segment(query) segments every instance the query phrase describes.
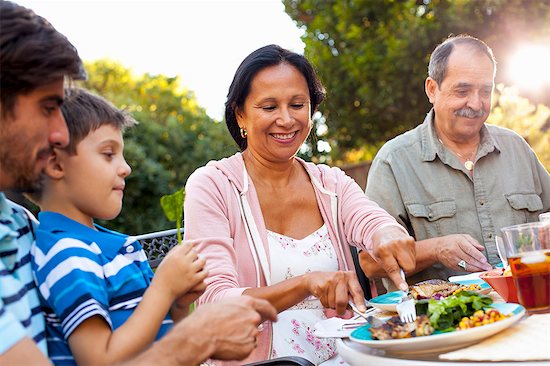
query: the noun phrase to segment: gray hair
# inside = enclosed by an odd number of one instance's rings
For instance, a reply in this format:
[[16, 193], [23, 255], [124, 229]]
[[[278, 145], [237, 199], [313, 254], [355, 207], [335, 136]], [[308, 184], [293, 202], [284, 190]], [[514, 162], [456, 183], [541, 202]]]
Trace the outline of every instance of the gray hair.
[[456, 36], [450, 35], [447, 39], [437, 46], [431, 55], [428, 67], [428, 76], [435, 80], [439, 88], [446, 75], [448, 64], [448, 60], [456, 44], [457, 45], [466, 45], [483, 54], [489, 57], [493, 65], [493, 78], [496, 72], [496, 61], [494, 57], [492, 49], [484, 42], [472, 36], [465, 34], [461, 34]]

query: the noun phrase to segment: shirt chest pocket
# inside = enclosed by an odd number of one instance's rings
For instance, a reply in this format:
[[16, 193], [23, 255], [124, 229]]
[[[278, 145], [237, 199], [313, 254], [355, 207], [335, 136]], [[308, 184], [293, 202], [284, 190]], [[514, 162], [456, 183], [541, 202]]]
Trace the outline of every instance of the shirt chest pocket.
[[535, 193], [512, 193], [510, 194], [506, 194], [505, 196], [510, 206], [512, 207], [514, 216], [516, 217], [516, 222], [525, 222], [538, 221], [538, 215], [543, 209], [543, 205], [541, 197]]
[[457, 233], [458, 229], [456, 218], [456, 204], [454, 200], [447, 200], [445, 201], [440, 201], [428, 204], [412, 203], [406, 205], [410, 216], [412, 226], [417, 240], [421, 240], [429, 238]]

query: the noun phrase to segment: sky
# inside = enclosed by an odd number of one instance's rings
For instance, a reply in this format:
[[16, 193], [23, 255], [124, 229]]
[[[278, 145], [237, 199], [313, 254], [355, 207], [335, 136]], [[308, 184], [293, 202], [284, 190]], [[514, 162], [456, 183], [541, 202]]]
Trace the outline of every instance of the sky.
[[172, 76], [179, 75], [182, 86], [194, 91], [200, 105], [205, 108], [210, 117], [218, 120], [222, 119], [227, 91], [238, 65], [249, 53], [262, 46], [273, 43], [302, 54], [305, 46], [300, 38], [303, 33], [286, 13], [281, 0], [173, 0], [169, 1], [157, 0], [97, 0], [93, 1], [75, 0], [11, 0], [33, 10], [51, 23], [72, 42], [85, 62], [108, 58], [119, 61], [123, 66], [131, 68], [136, 74], [148, 73]]

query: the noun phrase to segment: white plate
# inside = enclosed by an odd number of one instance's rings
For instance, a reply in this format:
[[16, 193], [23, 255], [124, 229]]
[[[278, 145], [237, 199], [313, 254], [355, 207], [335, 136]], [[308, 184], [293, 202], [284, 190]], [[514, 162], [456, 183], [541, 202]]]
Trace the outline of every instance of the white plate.
[[350, 336], [350, 340], [378, 349], [382, 349], [390, 353], [402, 353], [415, 354], [441, 352], [459, 348], [472, 344], [479, 340], [486, 338], [499, 332], [509, 327], [521, 319], [525, 313], [525, 308], [519, 304], [509, 303], [500, 303], [491, 305], [505, 315], [512, 314], [509, 318], [482, 326], [463, 330], [444, 333], [435, 333], [429, 336], [387, 340], [375, 340], [371, 338], [371, 334], [369, 330], [369, 325], [356, 329]]
[[462, 281], [475, 280], [481, 278], [479, 277], [481, 273], [484, 273], [484, 271], [480, 271], [482, 272], [476, 272], [470, 273], [466, 275], [454, 276], [449, 277], [449, 282], [458, 282]]
[[[404, 292], [402, 291], [395, 291], [381, 295], [369, 300], [369, 304], [381, 310], [391, 312], [397, 312], [396, 307], [400, 300], [403, 296]], [[478, 284], [482, 288], [476, 292], [483, 294], [487, 294], [491, 291], [491, 287], [484, 281], [480, 279], [469, 279], [471, 280], [453, 281], [449, 281], [463, 285]]]

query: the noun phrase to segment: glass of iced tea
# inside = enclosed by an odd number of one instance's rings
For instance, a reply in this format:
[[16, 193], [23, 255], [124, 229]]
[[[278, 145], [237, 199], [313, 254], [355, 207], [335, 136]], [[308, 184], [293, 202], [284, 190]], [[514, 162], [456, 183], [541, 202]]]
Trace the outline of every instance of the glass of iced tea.
[[531, 313], [543, 313], [550, 312], [550, 221], [541, 221], [511, 226], [500, 229], [503, 234], [506, 252], [518, 293], [518, 297], [521, 304]]

